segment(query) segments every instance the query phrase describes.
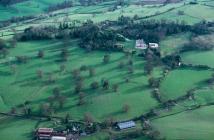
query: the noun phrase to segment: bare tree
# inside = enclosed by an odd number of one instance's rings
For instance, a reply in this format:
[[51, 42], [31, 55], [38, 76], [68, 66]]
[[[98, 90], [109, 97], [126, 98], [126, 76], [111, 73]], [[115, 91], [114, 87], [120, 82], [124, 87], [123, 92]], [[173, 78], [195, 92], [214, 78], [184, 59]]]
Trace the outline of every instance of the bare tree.
[[76, 84], [75, 89], [75, 93], [78, 93], [82, 90], [83, 86], [83, 82], [81, 81], [77, 81]]
[[63, 108], [66, 100], [66, 98], [67, 97], [60, 95], [58, 99], [60, 109], [61, 108]]
[[17, 39], [14, 37], [9, 41], [10, 47], [15, 48], [17, 45]]
[[90, 113], [85, 113], [84, 116], [84, 121], [89, 124], [94, 122], [94, 119]]
[[80, 70], [78, 69], [76, 69], [72, 71], [72, 75], [74, 79], [77, 79], [80, 75]]
[[123, 68], [124, 68], [125, 65], [123, 61], [121, 61], [120, 63], [119, 61], [118, 68], [122, 69]]
[[95, 69], [93, 68], [89, 68], [89, 76], [91, 77], [95, 75]]
[[85, 95], [82, 91], [80, 94], [79, 92], [79, 100], [78, 105], [83, 105], [85, 102]]
[[153, 88], [158, 88], [160, 83], [160, 80], [152, 77], [148, 79], [149, 86]]
[[41, 104], [40, 108], [40, 112], [42, 115], [49, 116], [52, 114], [52, 110], [49, 103], [43, 103], [45, 104]]
[[10, 67], [12, 74], [15, 74], [17, 70], [17, 66], [14, 64], [10, 66]]
[[56, 99], [60, 97], [60, 89], [57, 87], [56, 86], [53, 90], [53, 94]]
[[71, 117], [69, 113], [67, 113], [64, 119], [64, 123], [66, 124], [70, 122], [68, 121], [71, 120]]
[[85, 65], [82, 65], [80, 68], [80, 71], [85, 71], [89, 68]]
[[113, 84], [112, 87], [113, 91], [116, 92], [118, 91], [119, 85], [117, 84]]
[[51, 72], [50, 74], [49, 72], [48, 77], [48, 83], [50, 84], [55, 82], [56, 80]]
[[96, 82], [92, 82], [90, 85], [91, 89], [95, 89], [99, 88], [99, 83], [95, 81]]
[[106, 119], [104, 122], [105, 127], [111, 127], [114, 123], [115, 122], [114, 118], [110, 117], [111, 118]]
[[109, 81], [108, 80], [104, 80], [103, 79], [102, 84], [103, 89], [108, 90], [109, 88]]
[[130, 110], [130, 106], [128, 104], [124, 104], [122, 108], [122, 110], [125, 114], [126, 113]]
[[39, 50], [37, 55], [39, 59], [40, 58], [43, 58], [44, 56], [44, 51], [43, 50]]
[[130, 74], [134, 73], [134, 69], [133, 66], [128, 66], [128, 73]]
[[45, 73], [41, 70], [37, 70], [36, 73], [38, 78], [41, 79], [43, 78], [44, 74]]
[[18, 110], [14, 107], [12, 107], [10, 113], [15, 114], [17, 111]]
[[60, 72], [64, 72], [66, 69], [66, 68], [65, 64], [61, 64], [60, 67]]
[[133, 60], [131, 59], [129, 59], [127, 63], [128, 65], [132, 66], [133, 64]]
[[68, 59], [68, 49], [64, 48], [61, 50], [61, 56], [63, 61], [67, 61]]
[[103, 60], [104, 63], [108, 63], [110, 60], [110, 56], [111, 55], [108, 54], [104, 55]]
[[149, 61], [148, 60], [145, 64], [144, 68], [145, 74], [149, 74], [147, 75], [151, 74], [152, 70], [153, 70], [153, 66], [151, 62]]

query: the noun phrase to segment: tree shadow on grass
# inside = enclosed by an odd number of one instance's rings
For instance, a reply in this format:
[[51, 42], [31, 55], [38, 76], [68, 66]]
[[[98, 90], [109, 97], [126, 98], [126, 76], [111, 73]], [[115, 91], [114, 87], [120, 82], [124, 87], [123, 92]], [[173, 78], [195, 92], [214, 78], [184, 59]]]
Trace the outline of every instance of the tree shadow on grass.
[[73, 105], [66, 106], [62, 108], [56, 108], [56, 112], [58, 113], [67, 111], [73, 108], [78, 107], [78, 105], [77, 104], [73, 104]]
[[126, 94], [130, 94], [138, 92], [144, 92], [144, 90], [148, 89], [148, 86], [146, 85], [141, 85], [143, 86], [134, 87], [129, 89], [122, 93]]
[[38, 70], [41, 66], [45, 66], [46, 67], [50, 65], [53, 65], [54, 61], [48, 61], [41, 63], [37, 63], [33, 65], [30, 65], [29, 68], [38, 68]]
[[[12, 83], [12, 85], [21, 84], [34, 81], [37, 79], [35, 76], [31, 76], [33, 77], [23, 79], [21, 80], [17, 80]], [[37, 84], [38, 84], [38, 83], [37, 82]]]
[[5, 71], [0, 71], [0, 76], [10, 76], [13, 75], [9, 72]]
[[119, 59], [120, 61], [123, 57], [123, 56], [119, 58], [114, 60], [109, 60], [111, 61], [106, 64], [102, 62], [102, 58], [100, 61], [101, 62], [93, 65], [90, 66], [92, 67], [96, 67], [94, 68], [99, 67], [105, 65], [107, 65], [117, 62], [119, 63], [120, 62]]
[[[29, 140], [32, 140], [33, 136], [34, 137], [32, 132], [26, 132], [23, 134], [21, 135], [25, 137], [25, 138], [29, 138]], [[33, 130], [32, 129], [32, 131], [33, 131]]]
[[113, 117], [116, 116], [123, 114], [125, 113], [122, 111], [122, 108], [121, 106], [121, 110], [116, 111], [111, 113], [109, 113], [105, 115], [104, 114], [102, 118], [109, 118], [113, 116]]

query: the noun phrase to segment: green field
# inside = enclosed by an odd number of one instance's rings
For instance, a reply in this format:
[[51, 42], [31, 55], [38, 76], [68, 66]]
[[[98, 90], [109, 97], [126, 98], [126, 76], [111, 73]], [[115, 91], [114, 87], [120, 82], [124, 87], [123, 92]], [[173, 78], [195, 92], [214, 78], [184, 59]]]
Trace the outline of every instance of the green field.
[[172, 71], [171, 71], [163, 81], [161, 84], [160, 89], [160, 91], [164, 99], [175, 99], [180, 96], [185, 95], [187, 91], [198, 86], [202, 86], [203, 85], [203, 81], [211, 77], [211, 71], [206, 70], [202, 71], [187, 69], [180, 69]]
[[28, 120], [20, 119], [0, 116], [0, 124], [1, 122], [0, 129], [1, 129], [0, 134], [1, 138], [3, 139], [18, 140], [16, 139], [24, 140], [28, 140], [32, 138], [32, 134], [35, 129], [37, 122], [38, 121]]
[[6, 20], [12, 17], [24, 16], [31, 15], [39, 14], [43, 13], [48, 6], [52, 4], [56, 4], [65, 0], [30, 0], [32, 1], [27, 1], [16, 4], [13, 5], [8, 7], [4, 7], [0, 5], [0, 20]]
[[187, 53], [182, 54], [182, 59], [184, 63], [198, 65], [206, 65], [213, 68], [214, 66], [213, 62], [210, 60], [213, 60], [214, 58], [214, 51], [210, 50], [212, 51], [205, 51], [201, 52], [197, 51], [185, 52]]
[[[126, 62], [127, 58], [121, 53], [111, 53], [111, 61], [107, 64], [102, 64], [102, 59], [105, 52], [96, 52], [88, 53], [76, 46], [76, 41], [71, 42], [69, 61], [65, 63], [67, 71], [66, 73], [62, 74], [58, 72], [61, 63], [57, 62], [59, 58], [60, 48], [60, 43], [52, 41], [44, 41], [40, 42], [29, 42], [19, 43], [16, 48], [11, 50], [9, 58], [20, 55], [25, 55], [33, 57], [28, 64], [17, 65], [17, 71], [15, 75], [12, 76], [9, 65], [3, 65], [0, 67], [1, 75], [1, 87], [0, 85], [1, 93], [1, 111], [6, 111], [10, 110], [12, 106], [18, 105], [27, 101], [32, 101], [34, 109], [38, 108], [41, 103], [47, 101], [47, 98], [52, 95], [52, 89], [55, 87], [61, 87], [63, 95], [68, 97], [67, 101], [65, 105], [65, 109], [59, 111], [56, 115], [64, 116], [66, 112], [70, 112], [74, 118], [82, 118], [85, 112], [90, 112], [96, 119], [101, 120], [113, 116], [117, 119], [125, 119], [137, 116], [157, 105], [157, 102], [151, 97], [149, 89], [143, 88], [148, 85], [147, 80], [148, 79], [141, 70], [144, 65], [144, 61], [137, 57], [133, 57], [135, 72], [131, 75], [128, 74], [127, 68], [119, 69], [118, 65], [120, 61]], [[88, 78], [88, 72], [82, 72], [84, 79], [84, 91], [87, 97], [87, 104], [80, 106], [76, 105], [78, 101], [78, 94], [73, 93], [75, 82], [72, 80], [71, 71], [81, 66], [81, 64], [96, 68], [96, 77]], [[111, 90], [104, 91], [100, 89], [94, 91], [90, 89], [90, 83], [94, 81], [100, 82], [103, 77], [109, 80], [111, 85], [115, 84], [119, 84], [119, 90], [117, 94]], [[42, 84], [44, 83], [36, 77], [36, 72], [39, 68], [46, 73], [52, 73], [56, 79], [56, 83], [51, 85]], [[45, 52], [45, 58], [41, 60], [36, 58], [35, 57], [39, 49], [43, 49]], [[129, 104], [131, 109], [129, 113], [121, 113], [121, 111], [123, 104]], [[130, 76], [130, 82], [125, 84], [125, 78]], [[154, 75], [159, 76], [158, 72], [154, 71]]]
[[214, 129], [213, 118], [213, 113], [214, 109], [211, 105], [207, 107], [203, 107], [203, 108], [191, 111], [187, 111], [179, 114], [166, 117], [158, 119], [152, 121], [153, 126], [161, 132], [162, 136], [166, 138], [167, 139], [179, 139], [198, 140], [210, 140], [213, 138], [214, 134], [212, 130]]
[[190, 35], [191, 34], [188, 33], [184, 34], [180, 34], [172, 36], [170, 36], [166, 38], [160, 42], [161, 50], [161, 52], [162, 56], [169, 55], [173, 53], [178, 53], [178, 51], [182, 48], [180, 47], [184, 47], [182, 46], [189, 41]]
[[[23, 113], [22, 105], [28, 100], [33, 115], [39, 115], [41, 105], [48, 102], [53, 95], [53, 88], [60, 88], [60, 95], [66, 98], [64, 105], [61, 109], [58, 102], [53, 102], [53, 112], [52, 116], [64, 118], [69, 113], [73, 121], [82, 121], [85, 114], [89, 113], [92, 117], [94, 121], [100, 123], [110, 118], [116, 121], [120, 121], [132, 119], [138, 117], [152, 111], [157, 111], [157, 116], [149, 118], [153, 129], [159, 131], [161, 138], [166, 138], [166, 140], [212, 140], [214, 136], [213, 130], [214, 128], [214, 110], [212, 105], [214, 102], [214, 85], [205, 81], [213, 77], [214, 59], [214, 50], [200, 51], [200, 50], [181, 52], [180, 51], [184, 45], [190, 42], [192, 38], [200, 37], [211, 41], [208, 43], [213, 44], [213, 35], [196, 36], [194, 32], [190, 32], [183, 32], [161, 38], [159, 42], [161, 57], [177, 54], [181, 56], [182, 64], [192, 64], [192, 67], [169, 68], [162, 60], [159, 64], [155, 66], [151, 73], [147, 75], [144, 70], [146, 62], [145, 57], [138, 56], [143, 50], [137, 50], [133, 52], [133, 56], [127, 56], [124, 52], [102, 51], [94, 50], [89, 52], [79, 46], [79, 39], [70, 39], [67, 46], [68, 52], [68, 61], [62, 61], [61, 52], [65, 45], [65, 40], [56, 39], [18, 42], [16, 48], [9, 48], [9, 53], [6, 58], [0, 57], [0, 113], [10, 112], [15, 106], [18, 113]], [[122, 15], [130, 17], [139, 16], [133, 21], [137, 23], [144, 20], [163, 20], [179, 22], [183, 22], [191, 25], [204, 21], [214, 21], [214, 2], [207, 0], [198, 0], [198, 4], [189, 4], [189, 0], [185, 0], [181, 2], [162, 5], [158, 4], [154, 5], [138, 5], [134, 4], [135, 1], [128, 1], [127, 5], [111, 10], [115, 5], [115, 0], [110, 0], [96, 5], [86, 6], [81, 6], [77, 0], [74, 0], [75, 6], [73, 7], [52, 12], [52, 16], [48, 15], [45, 11], [48, 6], [64, 1], [62, 0], [31, 0], [12, 5], [7, 7], [0, 6], [0, 21], [7, 20], [14, 17], [33, 15], [44, 15], [42, 19], [35, 18], [32, 22], [24, 22], [14, 23], [6, 27], [0, 29], [3, 34], [0, 38], [7, 41], [12, 38], [13, 30], [11, 29], [16, 29], [18, 33], [22, 33], [26, 28], [33, 26], [41, 26], [50, 25], [57, 26], [68, 17], [70, 23], [76, 22], [77, 27], [90, 18], [95, 24], [106, 20], [115, 21]], [[35, 129], [39, 127], [51, 127], [55, 128], [59, 126], [56, 120], [44, 121], [37, 119], [7, 116], [0, 115], [0, 139], [5, 140], [28, 140], [32, 139], [32, 134]], [[111, 126], [107, 129], [99, 129], [95, 134], [80, 138], [84, 140], [105, 140], [114, 135], [123, 135], [136, 130], [142, 130], [142, 121], [137, 120], [137, 128], [124, 131], [115, 131]], [[80, 96], [75, 90], [76, 82], [74, 77], [71, 72], [82, 67], [95, 68], [95, 76], [90, 76], [88, 70], [81, 70], [80, 74], [82, 78], [82, 86], [81, 93], [83, 93], [85, 104], [78, 105]], [[170, 107], [165, 107], [165, 101], [171, 100], [175, 100], [187, 94], [191, 89], [195, 89], [193, 97], [180, 100]], [[125, 42], [117, 42], [124, 45], [125, 50], [135, 50], [135, 40], [127, 37]], [[21, 64], [17, 63], [16, 56], [27, 56], [29, 59], [27, 63]], [[148, 82], [150, 78], [161, 79], [157, 87], [152, 87]], [[101, 84], [103, 79], [108, 80], [110, 85], [108, 90], [103, 89]], [[213, 69], [206, 70], [198, 69], [193, 65], [203, 65], [208, 66]], [[162, 101], [158, 100], [153, 94], [158, 87]], [[106, 54], [110, 55], [110, 61], [107, 63], [103, 63], [103, 58]], [[92, 82], [98, 82], [99, 88], [94, 90], [90, 86]], [[37, 58], [39, 50], [44, 50], [44, 58]], [[149, 140], [146, 135], [132, 140]], [[38, 78], [38, 70], [41, 70], [44, 74], [42, 78]], [[132, 60], [133, 73], [129, 72], [130, 64], [127, 64]], [[50, 76], [56, 81], [52, 83], [47, 83]], [[61, 64], [65, 66], [65, 70], [61, 73], [60, 69]], [[113, 86], [118, 84], [118, 92], [114, 91]], [[122, 108], [127, 104], [129, 108], [127, 112]], [[113, 29], [120, 28], [119, 25], [111, 27]], [[124, 64], [124, 68], [119, 68], [120, 63]], [[179, 14], [182, 10], [184, 14]], [[212, 28], [208, 29], [213, 32]]]

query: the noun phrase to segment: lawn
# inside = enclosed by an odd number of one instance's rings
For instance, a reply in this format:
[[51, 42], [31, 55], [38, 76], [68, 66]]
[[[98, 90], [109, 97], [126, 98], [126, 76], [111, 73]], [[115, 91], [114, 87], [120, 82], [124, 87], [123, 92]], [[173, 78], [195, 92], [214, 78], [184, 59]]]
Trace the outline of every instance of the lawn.
[[37, 121], [31, 120], [26, 120], [17, 118], [5, 117], [0, 116], [1, 117], [0, 120], [0, 133], [1, 139], [16, 140], [28, 140], [32, 139], [32, 134], [35, 129], [35, 127], [37, 123]]
[[[71, 114], [74, 119], [81, 119], [86, 112], [90, 112], [96, 120], [102, 120], [108, 117], [113, 117], [116, 119], [126, 119], [138, 116], [159, 104], [151, 96], [150, 90], [147, 88], [148, 82], [147, 83], [148, 77], [144, 75], [143, 69], [144, 63], [142, 58], [135, 56], [132, 58], [134, 62], [134, 74], [128, 74], [127, 67], [120, 69], [118, 67], [119, 62], [124, 61], [126, 64], [128, 60], [123, 53], [110, 53], [111, 59], [108, 64], [103, 64], [102, 60], [106, 52], [96, 51], [88, 53], [84, 50], [77, 47], [77, 41], [72, 41], [69, 50], [69, 57], [67, 62], [65, 62], [67, 72], [63, 73], [63, 74], [59, 72], [59, 68], [62, 63], [57, 61], [59, 61], [60, 48], [63, 45], [58, 41], [39, 41], [35, 42], [26, 42], [18, 43], [18, 46], [10, 51], [9, 57], [14, 58], [15, 56], [24, 55], [31, 56], [31, 58], [27, 64], [18, 64], [16, 70], [16, 74], [11, 74], [10, 66], [1, 64], [0, 67], [0, 76], [2, 80], [0, 82], [1, 98], [0, 102], [2, 105], [0, 108], [1, 111], [9, 111], [14, 106], [19, 105], [27, 101], [31, 101], [33, 111], [37, 111], [40, 104], [46, 102], [48, 97], [52, 96], [52, 91], [54, 87], [59, 87], [64, 95], [68, 98], [63, 109], [58, 110], [55, 115], [63, 116], [67, 113]], [[84, 79], [84, 91], [86, 98], [86, 104], [81, 106], [77, 105], [79, 95], [74, 93], [74, 81], [72, 78], [71, 71], [81, 66], [81, 64], [96, 68], [96, 75], [93, 77], [89, 77], [87, 71], [80, 72]], [[115, 93], [111, 88], [106, 91], [101, 89], [93, 90], [90, 89], [90, 83], [94, 81], [100, 82], [102, 78], [109, 79], [110, 85], [119, 84], [119, 90]], [[43, 83], [47, 80], [47, 74], [51, 72], [57, 81], [53, 84], [48, 85]], [[45, 53], [45, 57], [42, 59], [35, 58], [39, 49], [43, 49]], [[37, 70], [43, 70], [45, 74], [43, 80], [38, 79], [36, 73]], [[127, 103], [130, 107], [130, 111], [127, 113], [122, 113], [122, 106]], [[161, 67], [154, 70], [153, 74], [158, 77], [161, 73]], [[125, 79], [129, 76], [130, 82], [126, 84]]]
[[26, 1], [12, 5], [8, 7], [4, 7], [0, 5], [0, 20], [6, 20], [12, 17], [24, 16], [31, 15], [39, 14], [44, 12], [46, 8], [52, 4], [54, 4], [62, 2], [64, 0], [33, 0], [29, 1]]
[[[162, 19], [174, 21], [184, 21], [186, 23], [190, 24], [194, 24], [199, 22], [203, 20], [212, 21], [214, 20], [213, 14], [212, 13], [214, 12], [214, 8], [198, 4], [196, 5], [191, 5], [187, 4], [179, 8], [176, 8], [173, 10], [157, 16], [151, 18], [151, 19], [155, 19], [159, 20]], [[185, 13], [182, 15], [178, 15], [178, 11], [182, 11]]]
[[184, 53], [181, 55], [182, 59], [183, 62], [187, 64], [200, 65], [206, 65], [210, 67], [214, 68], [214, 62], [213, 64], [214, 55], [214, 51], [212, 50], [210, 51], [193, 51]]
[[160, 87], [160, 91], [165, 100], [171, 99], [175, 99], [179, 97], [180, 96], [185, 95], [187, 91], [198, 86], [200, 86], [204, 84], [203, 81], [211, 77], [211, 71], [205, 70], [201, 70], [183, 69], [179, 69], [171, 71], [161, 83]]
[[176, 139], [201, 140], [212, 140], [214, 136], [213, 130], [214, 128], [213, 118], [214, 114], [214, 108], [211, 106], [206, 106], [208, 107], [203, 107], [199, 109], [191, 111], [187, 111], [176, 115], [173, 115], [158, 119], [153, 120], [152, 123], [155, 128], [160, 131], [162, 137], [164, 137], [168, 140]]
[[179, 51], [179, 48], [180, 50], [182, 46], [183, 48], [183, 45], [189, 41], [189, 38], [191, 34], [190, 33], [182, 34], [184, 33], [176, 35], [166, 37], [165, 39], [160, 42], [161, 54], [162, 56], [169, 55], [173, 53], [175, 53]]

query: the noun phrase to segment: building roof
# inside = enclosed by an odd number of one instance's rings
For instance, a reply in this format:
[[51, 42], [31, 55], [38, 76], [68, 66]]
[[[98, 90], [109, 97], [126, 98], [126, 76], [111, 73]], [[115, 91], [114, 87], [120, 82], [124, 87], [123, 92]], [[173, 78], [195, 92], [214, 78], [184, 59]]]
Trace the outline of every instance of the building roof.
[[136, 44], [135, 48], [140, 49], [147, 49], [147, 46], [143, 39], [138, 39], [140, 40], [136, 40]]
[[60, 136], [53, 136], [52, 135], [51, 140], [66, 140], [66, 137]]
[[117, 125], [119, 128], [120, 129], [125, 129], [133, 127], [137, 126], [136, 125], [134, 121], [127, 121], [125, 122], [121, 122], [117, 123]]
[[152, 48], [158, 48], [160, 46], [156, 43], [149, 43], [149, 47]]
[[37, 132], [40, 133], [52, 133], [53, 132], [53, 128], [38, 128]]

